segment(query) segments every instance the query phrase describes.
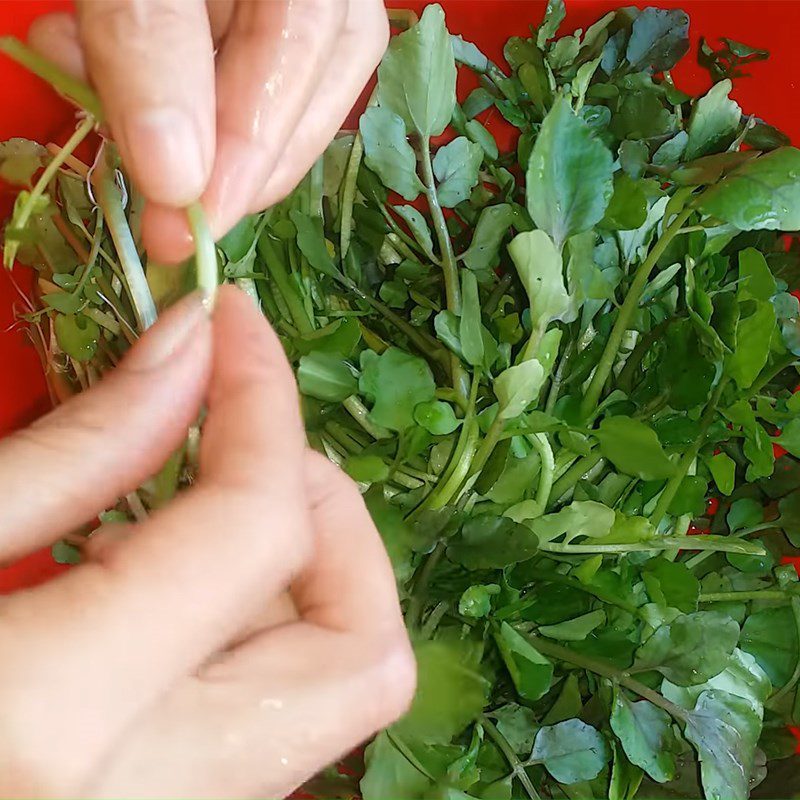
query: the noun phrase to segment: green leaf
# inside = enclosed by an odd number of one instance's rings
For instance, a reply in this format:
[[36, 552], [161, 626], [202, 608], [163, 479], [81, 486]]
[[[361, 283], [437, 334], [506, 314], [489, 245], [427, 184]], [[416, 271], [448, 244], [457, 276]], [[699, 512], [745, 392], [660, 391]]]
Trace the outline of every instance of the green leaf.
[[603, 456], [613, 463], [616, 468], [625, 473], [646, 480], [662, 480], [670, 477], [674, 471], [674, 467], [664, 452], [654, 430], [643, 422], [625, 416], [605, 417], [596, 432]]
[[537, 552], [538, 544], [536, 537], [529, 528], [506, 517], [501, 517], [490, 514], [483, 514], [469, 519], [464, 525], [458, 537], [450, 540], [446, 556], [452, 561], [472, 570], [483, 569], [501, 569], [529, 559]]
[[303, 254], [313, 268], [327, 275], [335, 277], [338, 273], [326, 245], [321, 217], [311, 217], [297, 210], [293, 209], [290, 213], [290, 217], [297, 230], [297, 244]]
[[480, 303], [477, 279], [474, 273], [464, 269], [461, 273], [462, 295], [462, 308], [459, 327], [459, 338], [464, 359], [473, 366], [478, 366], [482, 364], [484, 359], [484, 345]]
[[649, 560], [644, 566], [642, 573], [642, 577], [651, 600], [665, 607], [676, 608], [686, 613], [690, 613], [697, 610], [700, 591], [700, 584], [697, 578], [685, 564], [675, 561], [671, 561], [663, 557], [658, 557]]
[[661, 9], [649, 7], [641, 11], [634, 21], [626, 52], [626, 59], [635, 70], [651, 69], [656, 72], [670, 70], [689, 50], [689, 16], [680, 9]]
[[469, 140], [480, 147], [483, 155], [490, 160], [496, 159], [499, 154], [498, 148], [495, 139], [482, 123], [474, 119], [465, 123], [464, 130]]
[[747, 800], [750, 788], [749, 784], [756, 746], [761, 730], [761, 720], [747, 701], [726, 692], [717, 690], [709, 690], [701, 694], [685, 726], [684, 735], [695, 746], [700, 760], [703, 789], [707, 800]]
[[532, 327], [541, 334], [551, 321], [568, 318], [572, 309], [571, 299], [564, 282], [561, 256], [550, 237], [541, 229], [518, 234], [508, 245], [508, 250], [529, 298]]
[[544, 48], [546, 42], [554, 37], [566, 16], [566, 10], [564, 0], [548, 0], [543, 21], [538, 29], [537, 36], [537, 44], [539, 48]]
[[732, 502], [726, 518], [727, 523], [730, 529], [731, 533], [760, 524], [764, 518], [764, 512], [762, 506], [757, 500], [750, 498], [743, 498]]
[[739, 626], [733, 619], [717, 612], [699, 612], [676, 617], [672, 622], [662, 625], [638, 648], [634, 668], [638, 671], [656, 669], [669, 680], [677, 685], [686, 686], [701, 683], [718, 674], [725, 668], [739, 638]]
[[394, 745], [386, 732], [381, 732], [365, 749], [365, 773], [360, 782], [360, 789], [363, 800], [396, 800], [400, 798], [411, 800], [422, 797], [431, 784], [427, 777], [420, 772]]
[[359, 389], [374, 403], [368, 417], [376, 424], [391, 430], [402, 431], [414, 424], [413, 411], [418, 404], [434, 399], [435, 383], [429, 366], [424, 360], [395, 347], [390, 347], [379, 356], [372, 351], [365, 351], [362, 355], [362, 372], [359, 382]]
[[461, 596], [459, 600], [458, 607], [459, 614], [470, 618], [477, 619], [488, 616], [492, 607], [492, 597], [498, 595], [502, 589], [496, 584], [492, 584], [482, 585], [478, 584], [469, 587]]
[[393, 37], [378, 69], [378, 102], [402, 118], [408, 132], [416, 132], [426, 137], [440, 135], [451, 121], [456, 100], [456, 68], [451, 40], [445, 25], [444, 11], [437, 3], [426, 7], [418, 23], [398, 36]]
[[437, 195], [442, 206], [452, 208], [469, 198], [472, 189], [478, 182], [478, 176], [483, 157], [483, 151], [480, 146], [462, 136], [455, 139], [439, 149], [433, 160], [433, 170], [438, 182]]
[[708, 466], [712, 476], [720, 492], [725, 495], [730, 495], [733, 491], [735, 486], [736, 468], [736, 462], [725, 453], [718, 453], [708, 460]]
[[80, 549], [74, 545], [62, 540], [54, 543], [51, 548], [51, 555], [54, 561], [59, 564], [75, 565], [81, 563], [83, 557]]
[[552, 541], [564, 535], [567, 544], [578, 537], [603, 538], [609, 534], [615, 522], [616, 516], [614, 511], [603, 504], [593, 501], [574, 501], [558, 512], [545, 515], [529, 523], [541, 543]]
[[739, 278], [738, 295], [739, 299], [752, 298], [763, 301], [770, 300], [777, 292], [776, 282], [763, 254], [753, 248], [746, 248], [739, 253]]
[[701, 156], [724, 149], [731, 143], [735, 136], [741, 119], [741, 109], [737, 103], [729, 97], [732, 87], [731, 81], [726, 79], [714, 85], [707, 94], [695, 102], [688, 126], [688, 139], [685, 155], [685, 160], [692, 160]]
[[779, 435], [774, 441], [795, 457], [800, 457], [800, 418], [794, 418], [788, 422]]
[[652, 160], [655, 166], [664, 166], [671, 167], [677, 165], [683, 158], [686, 149], [688, 145], [688, 133], [685, 131], [678, 131], [673, 137], [662, 144], [654, 154]]
[[611, 728], [619, 739], [627, 756], [632, 763], [642, 768], [658, 783], [665, 783], [674, 779], [677, 772], [675, 752], [678, 748], [672, 729], [672, 720], [667, 712], [646, 700], [632, 702], [626, 698], [620, 688], [616, 686], [610, 722]]
[[528, 708], [512, 702], [496, 710], [492, 714], [496, 721], [496, 726], [512, 748], [515, 753], [528, 755], [531, 750], [538, 725], [536, 715]]
[[364, 495], [364, 500], [371, 517], [380, 534], [394, 571], [396, 579], [400, 582], [407, 580], [413, 572], [411, 561], [412, 542], [413, 536], [409, 526], [400, 510], [388, 502], [384, 496], [383, 487], [372, 487]]
[[393, 728], [402, 738], [417, 739], [427, 743], [447, 743], [479, 715], [484, 707], [489, 687], [485, 679], [475, 670], [471, 646], [468, 642], [455, 640], [447, 641], [423, 641], [415, 647], [418, 677], [417, 690], [410, 710]]
[[493, 389], [498, 401], [499, 406], [498, 415], [503, 419], [512, 419], [518, 416], [532, 403], [536, 400], [546, 377], [544, 366], [536, 359], [531, 359], [518, 365], [510, 367], [497, 376], [493, 385]]
[[552, 625], [539, 627], [538, 633], [545, 637], [563, 641], [582, 641], [597, 628], [603, 626], [607, 620], [604, 610], [598, 609], [575, 618]]
[[774, 307], [769, 301], [757, 301], [755, 309], [749, 316], [740, 320], [737, 330], [737, 348], [726, 360], [727, 371], [741, 389], [749, 388], [753, 383], [767, 362], [773, 335], [776, 329], [776, 319]]
[[344, 472], [357, 482], [369, 483], [386, 481], [390, 473], [389, 467], [382, 458], [376, 455], [370, 454], [349, 455], [343, 465]]
[[329, 402], [339, 402], [356, 393], [358, 386], [358, 381], [352, 370], [338, 354], [321, 351], [314, 351], [300, 358], [297, 374], [298, 385], [302, 394]]
[[67, 292], [56, 292], [42, 295], [41, 299], [47, 306], [56, 310], [63, 314], [73, 315], [77, 313], [84, 304], [86, 302], [81, 295], [77, 295]]
[[537, 734], [531, 756], [531, 760], [543, 764], [549, 773], [560, 783], [569, 784], [593, 779], [599, 774], [612, 757], [606, 740], [596, 729], [577, 719], [570, 719], [552, 726], [542, 727]]
[[458, 428], [461, 422], [456, 416], [452, 406], [443, 401], [434, 400], [421, 403], [415, 406], [413, 416], [416, 423], [433, 435], [438, 436], [450, 434]]
[[554, 668], [551, 662], [539, 653], [530, 641], [505, 622], [495, 634], [495, 640], [518, 693], [524, 700], [535, 701], [542, 697], [549, 691], [552, 681]]
[[641, 181], [635, 180], [630, 177], [625, 172], [621, 171], [614, 176], [614, 187], [613, 194], [601, 224], [605, 228], [609, 230], [636, 230], [646, 222], [648, 210], [648, 201]]
[[430, 229], [426, 220], [422, 213], [412, 206], [408, 205], [396, 206], [393, 208], [403, 219], [407, 224], [413, 235], [415, 240], [419, 243], [425, 253], [429, 258], [433, 258], [433, 244]]
[[740, 646], [743, 651], [752, 655], [767, 675], [774, 686], [783, 686], [791, 676], [798, 658], [798, 640], [797, 629], [791, 608], [786, 606], [763, 609], [751, 614], [745, 621], [742, 628]]
[[528, 210], [537, 227], [548, 233], [555, 243], [558, 252], [569, 237], [589, 229], [603, 218], [613, 192], [611, 153], [583, 120], [575, 115], [568, 101], [562, 97], [556, 101], [543, 123], [529, 160], [526, 177]]
[[789, 146], [747, 161], [743, 166], [726, 176], [722, 181], [706, 190], [700, 198], [699, 206], [707, 214], [732, 225], [740, 230], [781, 230], [792, 231], [800, 229], [800, 151]]
[[366, 165], [376, 173], [385, 186], [401, 195], [405, 200], [414, 201], [424, 188], [416, 172], [416, 156], [411, 146], [406, 139], [405, 127], [401, 118], [386, 108], [376, 107], [369, 107], [361, 117], [359, 126], [364, 146], [364, 157]]
[[93, 320], [82, 314], [56, 314], [54, 321], [54, 328], [57, 341], [62, 351], [77, 361], [83, 362], [88, 361], [93, 357], [97, 349], [97, 345], [100, 334], [100, 328]]
[[48, 152], [44, 147], [36, 142], [22, 138], [12, 138], [0, 143], [0, 178], [10, 184], [21, 186], [29, 186], [35, 173], [43, 167], [48, 157]]
[[[583, 702], [580, 687], [578, 673], [570, 672], [564, 680], [560, 694], [542, 721], [546, 725], [551, 725], [580, 715], [583, 706]], [[531, 737], [531, 745], [527, 748], [530, 752], [533, 737]]]
[[475, 228], [469, 248], [462, 254], [461, 259], [467, 268], [478, 273], [484, 273], [496, 267], [499, 259], [500, 246], [505, 236], [515, 219], [515, 215], [511, 206], [507, 204], [498, 204], [486, 207], [482, 210]]

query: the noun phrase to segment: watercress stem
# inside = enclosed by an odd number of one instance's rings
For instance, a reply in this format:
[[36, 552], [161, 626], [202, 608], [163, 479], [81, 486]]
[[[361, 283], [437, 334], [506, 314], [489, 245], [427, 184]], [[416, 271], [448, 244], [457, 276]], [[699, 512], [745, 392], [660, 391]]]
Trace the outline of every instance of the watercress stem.
[[597, 450], [581, 458], [568, 469], [553, 485], [550, 493], [548, 505], [552, 506], [571, 489], [592, 469], [602, 460], [602, 454]]
[[219, 277], [216, 251], [214, 239], [208, 226], [202, 204], [195, 202], [187, 208], [187, 214], [194, 243], [197, 275], [197, 286], [211, 303], [216, 293]]
[[430, 152], [430, 138], [426, 136], [421, 139], [420, 153], [423, 181], [439, 247], [444, 278], [447, 307], [450, 311], [458, 315], [461, 311], [461, 293], [456, 261], [445, 219], [437, 194]]
[[636, 272], [625, 299], [621, 307], [605, 348], [587, 389], [581, 407], [581, 413], [584, 418], [589, 418], [598, 402], [614, 365], [624, 336], [627, 331], [650, 275], [657, 262], [688, 218], [694, 213], [694, 206], [690, 204], [688, 208], [681, 211], [664, 231]]
[[488, 735], [495, 743], [507, 761], [512, 770], [513, 775], [519, 780], [528, 796], [532, 800], [541, 800], [539, 795], [529, 777], [524, 766], [506, 739], [493, 723], [486, 715], [482, 715], [480, 723]]

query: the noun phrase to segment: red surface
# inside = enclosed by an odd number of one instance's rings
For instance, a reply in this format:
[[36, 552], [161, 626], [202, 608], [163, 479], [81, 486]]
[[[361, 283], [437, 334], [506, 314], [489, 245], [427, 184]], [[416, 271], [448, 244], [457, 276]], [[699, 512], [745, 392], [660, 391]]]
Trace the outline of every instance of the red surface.
[[[751, 66], [752, 77], [736, 81], [734, 95], [746, 112], [752, 112], [787, 132], [796, 142], [800, 142], [800, 116], [797, 112], [800, 95], [800, 53], [795, 32], [800, 28], [800, 3], [789, 0], [653, 0], [652, 5], [682, 7], [691, 14], [693, 50], [673, 75], [678, 85], [694, 93], [710, 86], [707, 73], [697, 68], [694, 57], [698, 38], [703, 34], [713, 42], [721, 35], [771, 50], [771, 60]], [[38, 359], [20, 331], [11, 329], [16, 296], [7, 274], [0, 274], [0, 362], [4, 371], [0, 383], [0, 437], [47, 411], [49, 402]], [[39, 81], [4, 58], [0, 62], [0, 141], [18, 135], [44, 141], [61, 138], [72, 122], [70, 110]], [[546, 0], [440, 0], [446, 11], [450, 30], [478, 43], [490, 58], [502, 62], [502, 47], [509, 35], [527, 35], [529, 25], [540, 20]], [[6, 0], [0, 4], [0, 33], [24, 36], [33, 18], [50, 10], [70, 7], [64, 0]], [[0, 570], [0, 593], [37, 582], [58, 571], [47, 554], [37, 554], [10, 568]], [[632, 3], [606, 0], [567, 0], [569, 12], [564, 29], [585, 28], [608, 10]], [[390, 0], [390, 7], [422, 9], [424, 2]], [[4, 189], [0, 195], [0, 215], [4, 218], [10, 207], [11, 194]], [[17, 272], [18, 279], [24, 284], [27, 276]]]

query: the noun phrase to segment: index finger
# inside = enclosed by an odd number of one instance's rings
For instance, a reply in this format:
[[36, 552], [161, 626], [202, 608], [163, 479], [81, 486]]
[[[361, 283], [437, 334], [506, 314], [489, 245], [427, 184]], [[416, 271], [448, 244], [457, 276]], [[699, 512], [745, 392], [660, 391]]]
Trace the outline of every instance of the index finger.
[[[25, 596], [11, 598], [0, 632], [0, 647], [6, 655], [0, 668], [1, 685], [15, 686], [13, 701], [30, 730], [39, 731], [30, 757], [57, 750], [69, 770], [103, 755], [104, 748], [143, 707], [149, 705], [179, 677], [195, 669], [208, 655], [230, 639], [269, 597], [279, 593], [302, 568], [310, 551], [310, 527], [305, 506], [303, 466], [304, 436], [294, 381], [279, 341], [248, 298], [233, 288], [221, 289], [214, 319], [214, 354], [200, 476], [197, 486], [137, 528], [137, 533], [114, 549], [104, 563], [88, 564]], [[58, 708], [37, 701], [27, 705], [25, 686], [32, 687], [28, 699], [43, 686], [60, 686]]]

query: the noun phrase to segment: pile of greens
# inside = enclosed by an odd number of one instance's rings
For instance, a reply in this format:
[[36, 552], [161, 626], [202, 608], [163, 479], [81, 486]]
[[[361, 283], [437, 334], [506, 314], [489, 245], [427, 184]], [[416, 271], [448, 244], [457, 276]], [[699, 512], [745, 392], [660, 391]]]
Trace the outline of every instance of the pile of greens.
[[[794, 567], [780, 563], [800, 542], [800, 395], [795, 395], [800, 342], [800, 248], [779, 232], [800, 229], [800, 154], [780, 131], [743, 112], [731, 96], [731, 78], [768, 54], [727, 39], [717, 51], [704, 42], [699, 56], [715, 81], [706, 95], [692, 98], [674, 85], [669, 72], [688, 51], [688, 16], [680, 10], [620, 8], [584, 31], [556, 37], [565, 14], [563, 0], [550, 0], [544, 20], [525, 38], [509, 38], [501, 66], [446, 28], [442, 8], [429, 5], [419, 22], [393, 39], [378, 71], [378, 86], [355, 132], [339, 135], [296, 191], [283, 204], [244, 220], [217, 245], [219, 277], [248, 291], [281, 336], [301, 387], [309, 442], [357, 480], [391, 557], [419, 664], [419, 689], [410, 713], [368, 745], [362, 781], [332, 772], [313, 782], [315, 795], [366, 800], [687, 797], [734, 800], [763, 792], [768, 771], [783, 781], [773, 793], [790, 794], [794, 741], [785, 726], [800, 723], [800, 587]], [[16, 259], [38, 269], [38, 292], [24, 313], [58, 399], [89, 386], [115, 363], [161, 308], [195, 285], [195, 264], [174, 271], [148, 261], [138, 245], [139, 198], [126, 187], [110, 143], [91, 170], [70, 153], [94, 122], [89, 116], [63, 150], [16, 139], [0, 145], [0, 174], [23, 187], [5, 236], [6, 263]], [[164, 470], [105, 516], [136, 519], [191, 481], [196, 443], [192, 437]], [[94, 98], [14, 43], [2, 45], [91, 111]], [[515, 150], [503, 153], [481, 120], [489, 110], [519, 131]], [[56, 548], [62, 560], [79, 557], [80, 532]], [[457, 103], [459, 70], [478, 87]], [[706, 516], [708, 496], [719, 497], [717, 514]]]

